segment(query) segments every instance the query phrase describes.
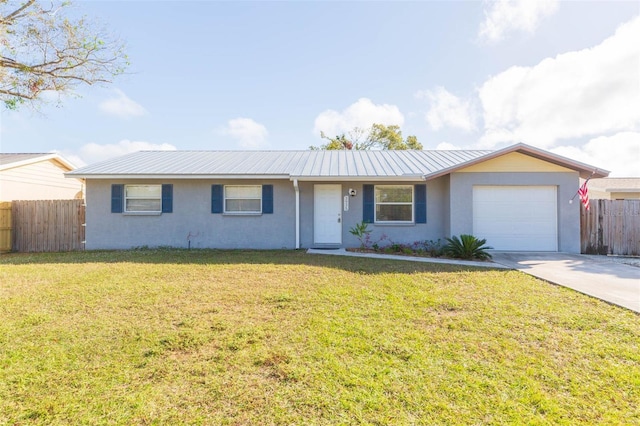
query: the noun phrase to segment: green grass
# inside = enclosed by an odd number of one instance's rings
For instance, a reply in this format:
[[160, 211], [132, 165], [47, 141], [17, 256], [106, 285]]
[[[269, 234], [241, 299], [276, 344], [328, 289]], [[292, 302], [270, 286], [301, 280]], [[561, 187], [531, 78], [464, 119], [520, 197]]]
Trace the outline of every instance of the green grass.
[[454, 266], [313, 255], [293, 251], [245, 252], [165, 250], [24, 255], [12, 254], [0, 256], [0, 424], [413, 424], [640, 424], [640, 318], [636, 314], [513, 271], [464, 269]]

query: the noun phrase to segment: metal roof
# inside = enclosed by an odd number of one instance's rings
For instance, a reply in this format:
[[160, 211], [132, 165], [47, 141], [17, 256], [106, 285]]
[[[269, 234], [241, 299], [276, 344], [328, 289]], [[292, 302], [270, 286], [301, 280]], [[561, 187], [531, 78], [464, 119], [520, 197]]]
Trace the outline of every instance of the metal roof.
[[[85, 178], [153, 178], [170, 176], [174, 178], [208, 178], [212, 177], [245, 178], [273, 178], [311, 180], [320, 179], [381, 180], [385, 179], [402, 180], [430, 179], [450, 173], [461, 168], [516, 151], [579, 171], [581, 175], [591, 173], [592, 167], [524, 144], [517, 144], [497, 151], [483, 150], [347, 150], [328, 151], [324, 150], [290, 151], [140, 151], [77, 169], [66, 176]], [[599, 170], [593, 177], [607, 176], [608, 172]]]
[[174, 176], [183, 177], [218, 176], [241, 177], [310, 178], [373, 178], [402, 177], [420, 179], [423, 175], [454, 166], [486, 155], [492, 151], [471, 150], [467, 151], [345, 151], [312, 151], [141, 151], [80, 168], [67, 174], [71, 176], [92, 178], [121, 176], [134, 177]]

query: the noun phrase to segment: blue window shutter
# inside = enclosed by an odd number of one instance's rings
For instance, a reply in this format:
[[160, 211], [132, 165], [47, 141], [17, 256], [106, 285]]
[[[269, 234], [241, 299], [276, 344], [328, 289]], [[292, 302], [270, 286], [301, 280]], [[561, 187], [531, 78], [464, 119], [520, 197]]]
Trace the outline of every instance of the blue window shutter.
[[211, 213], [216, 214], [223, 213], [223, 185], [212, 185], [211, 190]]
[[374, 185], [363, 185], [363, 223], [374, 223], [375, 198], [374, 189]]
[[426, 212], [426, 184], [419, 184], [414, 186], [414, 205], [415, 211], [414, 213], [415, 223], [427, 223]]
[[173, 203], [173, 184], [162, 184], [162, 213], [172, 213]]
[[124, 189], [124, 184], [112, 184], [111, 189], [111, 213], [123, 213]]
[[273, 185], [262, 185], [262, 214], [273, 214]]

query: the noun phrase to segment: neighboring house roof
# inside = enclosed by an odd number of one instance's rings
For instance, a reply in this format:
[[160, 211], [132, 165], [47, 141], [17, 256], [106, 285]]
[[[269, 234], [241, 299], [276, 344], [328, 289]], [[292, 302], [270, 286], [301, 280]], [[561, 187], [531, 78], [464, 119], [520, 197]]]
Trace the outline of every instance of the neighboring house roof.
[[588, 188], [605, 192], [640, 192], [640, 178], [599, 178], [595, 179], [589, 179]]
[[74, 170], [75, 166], [67, 160], [55, 153], [0, 153], [0, 170], [4, 170], [44, 161], [53, 160], [59, 163], [65, 168], [69, 170]]
[[[213, 176], [235, 178], [268, 178], [328, 180], [332, 179], [367, 180], [381, 180], [385, 179], [402, 180], [430, 179], [447, 174], [462, 168], [512, 152], [519, 152], [575, 170], [586, 176], [594, 171], [593, 167], [522, 144], [518, 144], [498, 151], [480, 150], [422, 150], [310, 151], [143, 151], [108, 160], [81, 168], [66, 174], [70, 177], [99, 178], [149, 178], [169, 176], [176, 178], [207, 178]], [[608, 171], [599, 170], [597, 176], [606, 176]]]

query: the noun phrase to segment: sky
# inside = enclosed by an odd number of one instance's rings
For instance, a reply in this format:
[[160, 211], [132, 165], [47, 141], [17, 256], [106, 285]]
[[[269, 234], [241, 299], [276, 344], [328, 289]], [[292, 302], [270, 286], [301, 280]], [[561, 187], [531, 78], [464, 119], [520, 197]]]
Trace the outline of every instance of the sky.
[[36, 110], [0, 111], [0, 147], [2, 152], [57, 152], [79, 166], [140, 150], [303, 150], [323, 143], [320, 132], [333, 136], [376, 123], [400, 126], [404, 136], [415, 135], [426, 149], [499, 149], [520, 141], [611, 172], [611, 177], [640, 176], [640, 3], [636, 1], [514, 1], [364, 1], [342, 2], [329, 1], [229, 2], [201, 1], [76, 1], [69, 13], [84, 15], [126, 43], [131, 66], [110, 85], [79, 87], [75, 93]]

